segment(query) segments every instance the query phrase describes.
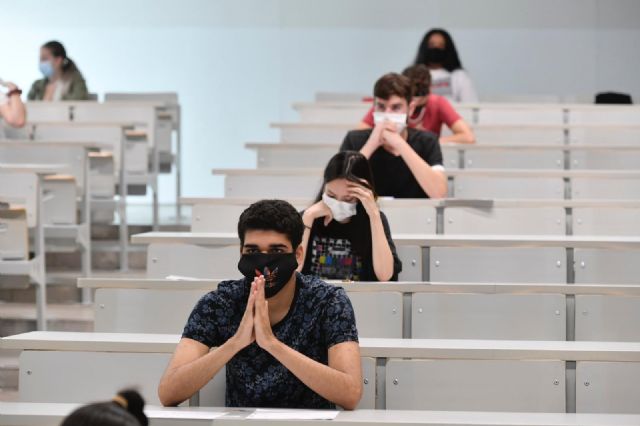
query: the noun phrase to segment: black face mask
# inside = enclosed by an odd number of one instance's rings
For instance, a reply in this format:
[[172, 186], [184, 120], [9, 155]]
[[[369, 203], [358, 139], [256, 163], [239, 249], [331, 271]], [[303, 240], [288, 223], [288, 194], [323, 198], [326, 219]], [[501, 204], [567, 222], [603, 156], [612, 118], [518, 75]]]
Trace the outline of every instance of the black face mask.
[[275, 296], [287, 283], [298, 266], [298, 264], [295, 253], [278, 253], [274, 254], [257, 253], [253, 254], [243, 254], [238, 264], [238, 269], [247, 279], [250, 283], [257, 276], [261, 274], [265, 277], [265, 297], [268, 298]]
[[436, 64], [443, 64], [446, 57], [446, 50], [439, 48], [427, 48], [425, 54], [425, 59], [427, 63]]

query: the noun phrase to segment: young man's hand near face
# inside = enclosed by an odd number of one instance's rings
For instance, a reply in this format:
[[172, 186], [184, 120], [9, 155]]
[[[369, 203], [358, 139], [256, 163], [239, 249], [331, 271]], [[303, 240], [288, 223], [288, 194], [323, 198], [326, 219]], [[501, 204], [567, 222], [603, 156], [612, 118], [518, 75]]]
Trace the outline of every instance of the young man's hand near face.
[[249, 295], [246, 308], [240, 323], [238, 329], [232, 339], [238, 352], [255, 341], [254, 320], [254, 311], [256, 296], [256, 284], [255, 279], [251, 286], [250, 294]]
[[406, 147], [407, 143], [405, 139], [399, 134], [394, 131], [393, 132], [385, 129], [381, 136], [382, 146], [388, 151], [394, 155], [398, 156], [402, 154], [402, 149]]
[[385, 121], [375, 125], [371, 134], [369, 138], [365, 144], [360, 151], [365, 157], [370, 158], [373, 153], [380, 147], [383, 146], [383, 139], [382, 135], [387, 131], [396, 133], [396, 127], [394, 123], [389, 121]]
[[277, 342], [277, 339], [274, 335], [270, 323], [268, 306], [268, 302], [265, 297], [265, 278], [261, 276], [255, 278], [252, 289], [255, 285], [256, 289], [254, 320], [254, 329], [256, 342], [259, 346], [269, 352], [273, 344]]

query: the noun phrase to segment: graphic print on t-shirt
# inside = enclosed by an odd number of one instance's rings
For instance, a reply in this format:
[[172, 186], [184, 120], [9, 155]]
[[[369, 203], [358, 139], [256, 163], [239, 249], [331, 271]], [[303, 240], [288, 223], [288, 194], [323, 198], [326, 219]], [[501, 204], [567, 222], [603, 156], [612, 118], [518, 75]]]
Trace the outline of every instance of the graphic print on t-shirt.
[[359, 281], [362, 267], [362, 259], [353, 252], [350, 240], [341, 238], [321, 237], [315, 236], [311, 243], [311, 274], [324, 279], [335, 279]]
[[430, 89], [431, 93], [446, 97], [452, 97], [453, 91], [451, 79], [451, 75], [450, 74], [440, 78], [434, 79], [431, 84]]

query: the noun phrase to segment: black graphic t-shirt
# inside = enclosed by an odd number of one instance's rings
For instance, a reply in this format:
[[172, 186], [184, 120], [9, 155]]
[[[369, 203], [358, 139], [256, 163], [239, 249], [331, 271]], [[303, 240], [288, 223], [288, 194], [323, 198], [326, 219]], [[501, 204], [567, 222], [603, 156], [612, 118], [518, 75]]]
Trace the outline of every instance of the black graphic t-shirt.
[[[370, 244], [365, 248], [357, 242], [362, 242], [363, 238], [362, 232], [370, 232], [370, 226], [367, 222], [366, 229], [362, 230], [354, 226], [353, 222], [341, 223], [333, 220], [325, 227], [323, 218], [319, 218], [314, 221], [311, 229], [304, 262], [302, 273], [316, 276], [322, 279], [333, 280], [378, 281], [373, 265], [372, 250]], [[394, 271], [391, 281], [396, 281], [402, 269], [402, 264], [397, 254], [387, 219], [383, 212], [379, 212], [387, 240], [393, 256], [394, 264]]]
[[[323, 364], [328, 365], [328, 350], [331, 346], [348, 341], [358, 341], [355, 317], [351, 303], [343, 288], [328, 284], [316, 278], [297, 273], [295, 296], [289, 311], [283, 319], [272, 327], [274, 335], [282, 342], [297, 351]], [[333, 404], [310, 389], [273, 357], [254, 342], [235, 355], [226, 365], [226, 407], [314, 408], [335, 408]], [[235, 334], [245, 310], [251, 284], [245, 279], [241, 280], [221, 282], [216, 290], [203, 296], [193, 310], [184, 329], [182, 337], [192, 339], [211, 347], [220, 346]]]

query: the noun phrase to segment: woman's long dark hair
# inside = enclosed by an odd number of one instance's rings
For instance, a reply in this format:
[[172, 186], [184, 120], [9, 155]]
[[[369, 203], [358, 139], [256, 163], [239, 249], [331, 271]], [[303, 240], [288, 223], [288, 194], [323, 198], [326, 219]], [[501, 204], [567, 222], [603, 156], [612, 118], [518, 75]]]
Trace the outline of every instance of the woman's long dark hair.
[[457, 69], [462, 69], [463, 67], [459, 58], [457, 50], [450, 34], [446, 30], [439, 28], [435, 28], [428, 31], [423, 38], [418, 50], [414, 63], [416, 65], [421, 64], [428, 65], [427, 58], [427, 50], [429, 47], [429, 40], [433, 34], [440, 34], [445, 40], [445, 58], [442, 64], [443, 68], [451, 72]]
[[77, 409], [64, 419], [60, 426], [148, 426], [148, 419], [144, 412], [144, 408], [145, 402], [141, 395], [135, 390], [123, 390], [111, 401], [86, 405]]
[[78, 68], [73, 60], [67, 56], [66, 50], [60, 42], [56, 41], [50, 41], [46, 43], [41, 47], [46, 49], [56, 58], [62, 58], [62, 71], [64, 77], [74, 72], [79, 72]]
[[[316, 198], [316, 202], [320, 201], [324, 192], [326, 183], [341, 178], [345, 179], [363, 186], [373, 192], [375, 198], [377, 199], [372, 171], [368, 160], [364, 155], [357, 151], [341, 151], [334, 155], [329, 161], [324, 171], [323, 182], [322, 186]], [[351, 224], [355, 227], [356, 231], [355, 235], [363, 236], [352, 242], [357, 252], [370, 255], [372, 242], [369, 217], [361, 203], [358, 201], [356, 207], [356, 215], [351, 218]]]

